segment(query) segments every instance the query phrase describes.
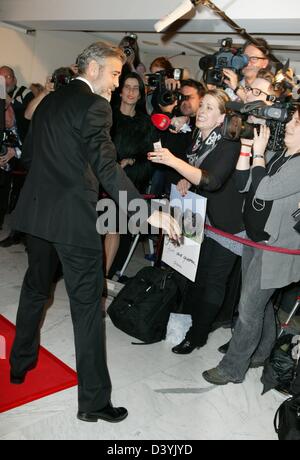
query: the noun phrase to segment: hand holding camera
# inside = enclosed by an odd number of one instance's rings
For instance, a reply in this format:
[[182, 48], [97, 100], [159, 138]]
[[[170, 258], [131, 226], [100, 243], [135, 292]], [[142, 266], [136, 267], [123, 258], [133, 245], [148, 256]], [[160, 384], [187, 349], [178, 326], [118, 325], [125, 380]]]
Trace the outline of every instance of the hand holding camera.
[[257, 128], [254, 128], [253, 150], [253, 158], [257, 157], [259, 158], [263, 157], [264, 159], [264, 155], [266, 150], [270, 135], [270, 129], [269, 127], [265, 125], [261, 125], [260, 130], [258, 135], [258, 133]]

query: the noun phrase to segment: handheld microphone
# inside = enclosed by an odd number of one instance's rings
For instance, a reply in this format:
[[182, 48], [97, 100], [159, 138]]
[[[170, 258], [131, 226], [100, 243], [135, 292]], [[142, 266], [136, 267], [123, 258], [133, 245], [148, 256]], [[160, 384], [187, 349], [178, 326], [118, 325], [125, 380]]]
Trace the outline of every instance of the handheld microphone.
[[160, 32], [167, 27], [183, 16], [194, 8], [194, 6], [191, 0], [184, 0], [176, 9], [154, 24], [154, 27], [157, 32]]
[[159, 113], [151, 115], [151, 121], [154, 126], [158, 129], [162, 131], [164, 131], [168, 129], [171, 124], [171, 120], [167, 115]]

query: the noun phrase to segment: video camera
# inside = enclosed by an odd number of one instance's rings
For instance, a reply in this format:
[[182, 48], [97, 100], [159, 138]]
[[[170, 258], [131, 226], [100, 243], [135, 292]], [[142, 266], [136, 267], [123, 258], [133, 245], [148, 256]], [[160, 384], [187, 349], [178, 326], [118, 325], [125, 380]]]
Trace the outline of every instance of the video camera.
[[183, 101], [188, 99], [188, 96], [185, 96], [177, 90], [171, 90], [167, 89], [165, 82], [165, 78], [172, 78], [177, 81], [182, 81], [183, 69], [178, 68], [174, 68], [171, 75], [166, 73], [166, 71], [159, 71], [155, 73], [150, 74], [146, 74], [147, 80], [147, 86], [156, 90], [157, 99], [157, 103], [162, 106], [167, 106], [172, 104], [177, 100], [179, 104]]
[[242, 103], [230, 101], [225, 105], [232, 113], [226, 115], [222, 128], [222, 134], [224, 138], [236, 141], [242, 138], [249, 139], [253, 139], [254, 135], [254, 129], [256, 128], [259, 133], [260, 124], [254, 124], [247, 122], [248, 116], [252, 115], [266, 120], [266, 124], [270, 129], [270, 138], [268, 144], [268, 149], [274, 151], [282, 149], [284, 145], [285, 128], [286, 124], [290, 121], [296, 109], [296, 105], [295, 101], [283, 101], [278, 100], [271, 107], [262, 101], [255, 101], [247, 103]]
[[218, 87], [224, 87], [224, 80], [223, 69], [226, 68], [233, 70], [237, 73], [248, 64], [248, 57], [244, 54], [242, 54], [242, 50], [238, 49], [232, 48], [232, 38], [226, 38], [221, 41], [221, 46], [218, 52], [212, 55], [207, 55], [202, 57], [199, 61], [199, 65], [200, 69], [204, 71], [203, 78], [206, 84], [212, 84]]

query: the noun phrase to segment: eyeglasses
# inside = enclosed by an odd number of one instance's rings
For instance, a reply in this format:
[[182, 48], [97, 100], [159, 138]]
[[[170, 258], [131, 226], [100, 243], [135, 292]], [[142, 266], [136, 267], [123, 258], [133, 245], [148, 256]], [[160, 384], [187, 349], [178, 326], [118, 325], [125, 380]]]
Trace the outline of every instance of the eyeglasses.
[[246, 86], [245, 89], [246, 92], [252, 92], [253, 95], [256, 96], [256, 97], [262, 95], [260, 94], [265, 94], [263, 95], [270, 96], [267, 93], [257, 88], [252, 88], [248, 86]]
[[248, 57], [248, 61], [254, 64], [255, 64], [260, 60], [264, 60], [267, 58], [263, 57], [249, 56]]

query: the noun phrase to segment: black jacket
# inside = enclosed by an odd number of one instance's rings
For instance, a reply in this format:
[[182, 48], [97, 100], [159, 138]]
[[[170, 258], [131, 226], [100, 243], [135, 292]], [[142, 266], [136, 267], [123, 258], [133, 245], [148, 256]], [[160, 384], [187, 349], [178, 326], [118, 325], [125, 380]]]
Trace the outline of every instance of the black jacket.
[[89, 248], [101, 248], [101, 239], [96, 230], [96, 205], [98, 198], [99, 183], [119, 205], [119, 190], [128, 190], [128, 200], [141, 197], [120, 166], [116, 162], [116, 151], [110, 137], [112, 118], [110, 105], [105, 99], [93, 93], [85, 81], [73, 80], [70, 84], [61, 88], [47, 96], [39, 105], [34, 115], [23, 149], [23, 164], [29, 172], [14, 214], [14, 228], [49, 241]]

